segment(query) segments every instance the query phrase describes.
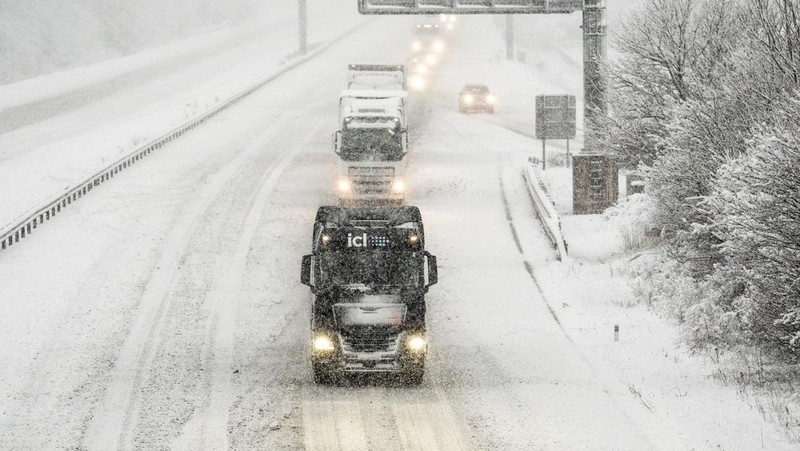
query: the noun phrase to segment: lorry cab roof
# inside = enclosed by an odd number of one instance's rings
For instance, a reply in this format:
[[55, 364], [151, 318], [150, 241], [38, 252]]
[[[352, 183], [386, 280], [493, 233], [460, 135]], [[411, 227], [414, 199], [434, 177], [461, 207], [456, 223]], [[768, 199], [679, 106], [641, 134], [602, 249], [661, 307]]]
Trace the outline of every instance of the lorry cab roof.
[[383, 227], [393, 227], [408, 223], [422, 223], [421, 215], [418, 207], [414, 206], [321, 206], [318, 210], [315, 222], [333, 223], [342, 226], [356, 226], [357, 224], [372, 223], [376, 226]]

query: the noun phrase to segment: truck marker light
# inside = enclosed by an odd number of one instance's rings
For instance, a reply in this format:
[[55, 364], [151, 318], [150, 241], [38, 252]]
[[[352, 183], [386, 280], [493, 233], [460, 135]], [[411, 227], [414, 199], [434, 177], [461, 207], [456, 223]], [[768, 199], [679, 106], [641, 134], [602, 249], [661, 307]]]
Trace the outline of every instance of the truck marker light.
[[420, 336], [412, 336], [407, 339], [406, 344], [407, 348], [413, 351], [422, 351], [426, 348], [426, 343], [424, 338]]
[[410, 235], [408, 239], [411, 244], [415, 244], [417, 243], [419, 239], [417, 235], [412, 235], [414, 234]]
[[313, 345], [314, 351], [322, 351], [326, 352], [333, 351], [335, 348], [333, 342], [329, 337], [323, 335], [319, 335], [313, 340]]

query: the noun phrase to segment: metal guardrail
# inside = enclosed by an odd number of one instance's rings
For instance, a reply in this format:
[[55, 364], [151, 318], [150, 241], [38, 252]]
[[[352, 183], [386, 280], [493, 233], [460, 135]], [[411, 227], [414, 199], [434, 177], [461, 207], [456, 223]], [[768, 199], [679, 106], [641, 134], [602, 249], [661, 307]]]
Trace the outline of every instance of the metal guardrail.
[[564, 261], [567, 257], [567, 245], [561, 233], [560, 219], [552, 203], [544, 189], [542, 183], [536, 175], [534, 165], [529, 161], [525, 166], [523, 173], [528, 191], [534, 204], [534, 206], [548, 236], [553, 243], [556, 250], [558, 259]]
[[339, 36], [310, 48], [305, 55], [293, 58], [258, 82], [246, 88], [197, 117], [163, 134], [159, 137], [135, 149], [128, 154], [102, 169], [97, 171], [49, 198], [0, 229], [0, 250], [4, 250], [19, 243], [21, 239], [25, 238], [45, 222], [54, 217], [65, 208], [84, 196], [96, 187], [114, 177], [120, 172], [151, 153], [187, 133], [223, 111], [229, 108], [287, 71], [305, 62], [325, 50], [331, 45], [364, 25], [363, 21]]

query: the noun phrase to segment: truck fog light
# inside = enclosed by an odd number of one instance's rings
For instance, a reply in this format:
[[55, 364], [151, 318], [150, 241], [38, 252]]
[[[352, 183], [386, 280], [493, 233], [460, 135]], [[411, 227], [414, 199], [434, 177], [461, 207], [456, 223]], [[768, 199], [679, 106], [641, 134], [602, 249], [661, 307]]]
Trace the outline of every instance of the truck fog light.
[[396, 193], [400, 193], [404, 192], [406, 187], [404, 181], [399, 179], [394, 181], [392, 187], [392, 191]]
[[337, 188], [340, 192], [345, 193], [350, 191], [351, 186], [349, 180], [345, 179], [340, 179], [337, 184]]
[[324, 335], [317, 335], [313, 341], [313, 350], [317, 352], [329, 352], [334, 350], [334, 344], [332, 340], [328, 337]]
[[411, 336], [407, 339], [406, 344], [407, 348], [412, 351], [417, 351], [417, 352], [425, 350], [426, 346], [426, 340], [421, 336], [415, 335], [417, 336]]

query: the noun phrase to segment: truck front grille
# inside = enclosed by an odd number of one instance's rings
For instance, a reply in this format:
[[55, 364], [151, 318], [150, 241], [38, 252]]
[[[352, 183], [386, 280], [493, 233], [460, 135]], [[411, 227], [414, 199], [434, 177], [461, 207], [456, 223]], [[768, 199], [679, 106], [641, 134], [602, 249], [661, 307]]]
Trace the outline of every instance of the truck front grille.
[[349, 176], [352, 182], [354, 192], [358, 194], [378, 194], [389, 193], [394, 176], [394, 167], [349, 167]]
[[372, 353], [376, 352], [391, 353], [396, 353], [398, 346], [399, 334], [393, 334], [389, 335], [383, 334], [350, 334], [346, 335], [341, 335], [341, 340], [343, 351], [350, 353]]

